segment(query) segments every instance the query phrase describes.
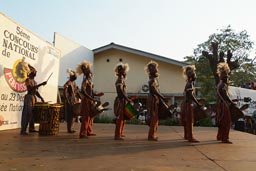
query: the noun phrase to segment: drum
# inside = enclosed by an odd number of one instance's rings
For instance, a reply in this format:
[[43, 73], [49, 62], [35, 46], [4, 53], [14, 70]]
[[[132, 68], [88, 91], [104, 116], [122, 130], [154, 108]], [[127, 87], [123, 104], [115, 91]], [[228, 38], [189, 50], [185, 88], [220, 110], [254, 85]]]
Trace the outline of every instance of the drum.
[[125, 113], [124, 111], [125, 117], [125, 119], [128, 120], [134, 119], [138, 114], [138, 113], [134, 108], [132, 104], [128, 102], [127, 104], [126, 102], [125, 109]]
[[159, 102], [158, 110], [159, 108], [158, 114], [158, 118], [161, 119], [166, 119], [170, 117], [171, 117], [172, 113], [171, 113], [169, 108], [167, 104], [161, 100]]
[[47, 135], [45, 136], [53, 135], [57, 135], [59, 132], [59, 118], [60, 112], [63, 107], [63, 105], [61, 104], [55, 103], [57, 104], [50, 104], [48, 108], [48, 112], [45, 113], [41, 116], [39, 130], [39, 135]]
[[[166, 119], [172, 116], [172, 112], [170, 111], [170, 107], [163, 101], [160, 99], [158, 107], [158, 119]], [[151, 118], [150, 114], [148, 112], [145, 117], [145, 121], [148, 126], [150, 126]]]
[[81, 103], [75, 103], [73, 106], [74, 117], [78, 116], [82, 116], [81, 115], [80, 109]]
[[239, 118], [243, 118], [244, 116], [243, 112], [236, 106], [235, 105], [231, 105], [230, 108], [231, 117], [232, 121], [233, 122], [237, 121]]
[[36, 123], [40, 123], [41, 117], [47, 113], [48, 113], [48, 111], [49, 103], [47, 102], [36, 102], [33, 109], [34, 121]]
[[197, 122], [206, 118], [207, 118], [207, 114], [203, 107], [198, 107], [196, 104], [194, 108], [193, 107], [194, 117], [194, 122]]
[[100, 114], [105, 110], [106, 110], [108, 109], [104, 108], [110, 104], [107, 102], [106, 102], [102, 104], [100, 103], [102, 102], [97, 101], [93, 103], [92, 108], [92, 112], [90, 114], [91, 117], [94, 117]]

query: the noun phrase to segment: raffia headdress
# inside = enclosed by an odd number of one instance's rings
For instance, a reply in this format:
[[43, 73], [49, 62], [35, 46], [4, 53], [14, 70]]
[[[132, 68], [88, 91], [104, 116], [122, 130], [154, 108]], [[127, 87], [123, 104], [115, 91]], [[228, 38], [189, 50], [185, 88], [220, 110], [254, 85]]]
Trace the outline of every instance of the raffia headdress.
[[150, 73], [150, 69], [151, 67], [158, 68], [158, 63], [154, 61], [150, 61], [144, 68], [144, 69], [147, 75], [148, 74]]
[[76, 75], [75, 71], [72, 70], [68, 68], [67, 70], [67, 74], [68, 73], [70, 77], [75, 76], [76, 76]]
[[91, 70], [91, 63], [88, 61], [84, 61], [82, 62], [77, 66], [76, 71], [78, 75], [79, 75], [83, 74], [82, 67], [83, 65], [86, 69]]
[[123, 64], [125, 63], [118, 63], [115, 67], [114, 71], [117, 76], [119, 72], [123, 70], [125, 71], [125, 73], [129, 71], [129, 67], [128, 63]]
[[191, 75], [195, 73], [196, 68], [195, 65], [186, 65], [188, 66], [184, 66], [183, 69], [183, 77], [186, 78], [190, 77]]
[[229, 74], [230, 73], [230, 69], [227, 63], [223, 62], [222, 62], [218, 64], [217, 67], [217, 74], [220, 78], [220, 76], [225, 76]]

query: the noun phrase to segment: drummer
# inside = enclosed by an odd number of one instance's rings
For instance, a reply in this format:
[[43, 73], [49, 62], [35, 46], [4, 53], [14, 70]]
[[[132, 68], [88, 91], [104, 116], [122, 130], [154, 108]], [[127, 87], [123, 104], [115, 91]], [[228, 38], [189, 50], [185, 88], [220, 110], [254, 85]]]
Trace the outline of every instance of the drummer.
[[28, 124], [29, 124], [29, 132], [38, 132], [35, 130], [34, 123], [34, 116], [33, 112], [34, 104], [35, 104], [37, 100], [36, 97], [40, 98], [43, 103], [45, 101], [38, 91], [38, 88], [47, 84], [47, 81], [37, 85], [36, 81], [34, 79], [37, 73], [36, 69], [30, 65], [24, 62], [23, 61], [23, 65], [28, 71], [28, 77], [25, 82], [25, 84], [27, 88], [27, 93], [24, 98], [24, 105], [22, 113], [21, 124], [21, 130], [20, 134], [23, 135], [27, 135], [28, 133], [26, 132]]
[[133, 101], [129, 98], [128, 97], [126, 91], [126, 83], [125, 85], [126, 73], [127, 73], [129, 69], [129, 65], [127, 64], [120, 63], [118, 64], [117, 64], [114, 71], [116, 76], [117, 76], [117, 80], [116, 80], [115, 84], [117, 95], [115, 102], [114, 109], [116, 117], [117, 117], [115, 123], [116, 121], [115, 134], [114, 139], [117, 140], [124, 140], [124, 136], [123, 132], [125, 123], [125, 118], [124, 113], [125, 109], [125, 105], [127, 102], [131, 102]]
[[70, 133], [75, 133], [74, 126], [74, 120], [73, 122], [75, 115], [74, 117], [74, 112], [73, 108], [75, 104], [79, 103], [79, 99], [81, 98], [78, 92], [80, 92], [79, 91], [75, 82], [75, 81], [77, 78], [76, 72], [69, 69], [67, 69], [67, 71], [69, 75], [69, 79], [64, 85], [64, 90], [65, 108], [65, 114], [67, 125], [67, 132]]
[[148, 140], [151, 141], [157, 141], [158, 139], [157, 135], [156, 134], [158, 126], [158, 115], [159, 111], [158, 110], [159, 106], [159, 102], [160, 100], [165, 101], [165, 97], [161, 94], [159, 90], [159, 86], [157, 78], [159, 77], [158, 68], [158, 63], [154, 61], [150, 61], [145, 67], [145, 70], [149, 77], [148, 86], [149, 84], [149, 93], [147, 101], [147, 105], [148, 111], [150, 115], [150, 126], [148, 134]]
[[219, 82], [217, 86], [217, 116], [216, 114], [217, 120], [218, 130], [217, 139], [218, 141], [222, 141], [222, 143], [227, 143], [232, 144], [232, 143], [229, 139], [229, 133], [231, 125], [231, 117], [230, 106], [235, 105], [229, 97], [228, 94], [228, 74], [230, 73], [230, 69], [227, 63], [221, 62], [223, 63], [219, 63], [217, 67], [217, 73], [219, 77]]
[[93, 90], [92, 74], [91, 69], [91, 63], [87, 61], [84, 61], [78, 65], [77, 70], [76, 70], [79, 75], [83, 74], [83, 79], [81, 89], [82, 98], [81, 105], [81, 116], [82, 114], [81, 122], [81, 126], [80, 131], [79, 138], [88, 138], [88, 136], [96, 136], [95, 132], [94, 134], [93, 131], [93, 121], [94, 119], [91, 115], [93, 111], [92, 108], [94, 102], [95, 104], [96, 100], [95, 101], [94, 96], [101, 96], [105, 94], [101, 92], [96, 94]]
[[183, 74], [186, 79], [187, 82], [185, 86], [184, 93], [184, 100], [181, 106], [181, 123], [184, 127], [184, 139], [188, 140], [190, 142], [194, 143], [198, 143], [199, 141], [194, 138], [193, 133], [194, 114], [193, 109], [193, 101], [199, 107], [201, 107], [195, 95], [194, 81], [196, 80], [196, 75], [195, 71], [196, 69], [194, 65], [191, 65], [183, 67]]

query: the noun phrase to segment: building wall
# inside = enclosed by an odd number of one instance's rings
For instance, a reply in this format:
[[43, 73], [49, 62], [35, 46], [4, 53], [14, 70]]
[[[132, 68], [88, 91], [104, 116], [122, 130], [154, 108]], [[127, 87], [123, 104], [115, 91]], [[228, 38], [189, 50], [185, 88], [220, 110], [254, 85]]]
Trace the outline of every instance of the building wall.
[[[92, 64], [93, 62], [93, 52], [87, 48], [63, 36], [58, 33], [55, 33], [54, 36], [54, 43], [55, 47], [61, 50], [60, 66], [59, 71], [60, 75], [59, 76], [59, 81], [58, 85], [61, 86], [63, 86], [68, 79], [68, 73], [66, 72], [68, 68], [75, 71], [78, 64], [85, 60], [90, 61]], [[76, 81], [77, 84], [80, 88], [82, 82], [82, 78], [80, 75]]]
[[[148, 77], [144, 70], [145, 65], [151, 60], [147, 57], [137, 55], [114, 49], [113, 49], [98, 53], [94, 55], [94, 76], [93, 80], [94, 84], [94, 90], [99, 92], [103, 92], [106, 94], [101, 98], [102, 102], [108, 101], [110, 103], [110, 107], [113, 108], [113, 102], [116, 95], [115, 85], [116, 77], [114, 74], [114, 69], [121, 59], [123, 63], [128, 63], [130, 68], [129, 72], [127, 74], [127, 81], [126, 79], [127, 91], [129, 93], [142, 93], [142, 86], [148, 82]], [[185, 81], [182, 75], [182, 67], [157, 61], [159, 65], [159, 71], [160, 75], [159, 79], [160, 89], [161, 93], [166, 94], [182, 94], [184, 89]], [[113, 116], [113, 110], [109, 110], [102, 115]]]

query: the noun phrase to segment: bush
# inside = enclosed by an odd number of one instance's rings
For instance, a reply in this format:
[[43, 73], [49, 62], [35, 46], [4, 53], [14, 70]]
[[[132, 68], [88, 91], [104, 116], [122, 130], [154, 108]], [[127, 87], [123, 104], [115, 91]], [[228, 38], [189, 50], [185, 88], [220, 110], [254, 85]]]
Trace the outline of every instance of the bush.
[[[114, 119], [116, 118], [105, 116], [96, 116], [94, 119], [94, 123], [114, 123]], [[177, 126], [181, 125], [180, 124], [178, 120], [171, 118], [170, 118], [163, 120], [159, 120], [159, 125]], [[126, 124], [131, 124], [138, 125], [143, 124], [139, 119], [136, 118], [131, 120], [126, 120]], [[143, 123], [145, 124], [147, 123]]]
[[126, 124], [132, 124], [137, 125], [141, 124], [141, 121], [140, 120], [135, 118], [135, 119], [130, 120], [126, 120]]
[[[115, 123], [115, 118], [106, 116], [96, 116], [94, 119], [94, 123]], [[140, 120], [136, 118], [131, 120], [126, 120], [126, 124], [133, 124], [137, 125], [142, 124]]]
[[210, 127], [214, 126], [213, 125], [211, 120], [212, 119], [208, 117], [206, 118], [205, 118], [196, 122], [194, 125], [197, 126]]
[[173, 118], [168, 118], [164, 120], [159, 120], [159, 125], [163, 125], [174, 126], [179, 126], [180, 124], [178, 120]]
[[104, 116], [98, 117], [100, 116], [96, 116], [94, 119], [94, 123], [113, 123], [113, 118], [112, 117]]

